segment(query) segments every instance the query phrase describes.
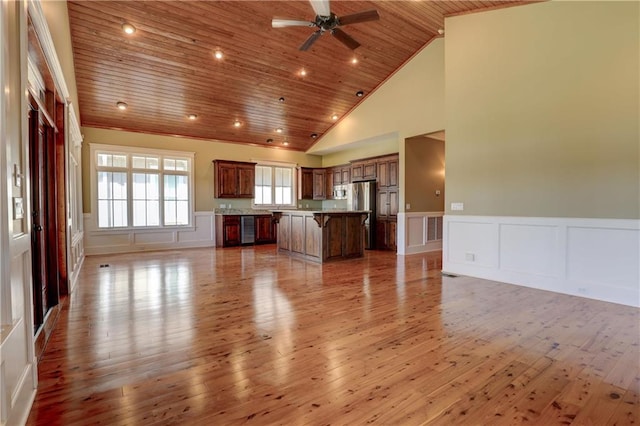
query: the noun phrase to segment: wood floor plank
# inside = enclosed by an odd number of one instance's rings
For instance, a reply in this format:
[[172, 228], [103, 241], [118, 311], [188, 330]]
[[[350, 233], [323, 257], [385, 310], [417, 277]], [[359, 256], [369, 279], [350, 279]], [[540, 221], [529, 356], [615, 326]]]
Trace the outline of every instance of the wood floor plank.
[[273, 245], [246, 248], [200, 249], [89, 257], [85, 260], [75, 292], [62, 304], [58, 321], [39, 364], [39, 388], [27, 425], [54, 425], [362, 424], [366, 423], [414, 425], [485, 424], [640, 424], [640, 365], [640, 310], [617, 305], [467, 277], [442, 277], [440, 252], [402, 257], [388, 252], [367, 251], [363, 258], [319, 265], [278, 255]]

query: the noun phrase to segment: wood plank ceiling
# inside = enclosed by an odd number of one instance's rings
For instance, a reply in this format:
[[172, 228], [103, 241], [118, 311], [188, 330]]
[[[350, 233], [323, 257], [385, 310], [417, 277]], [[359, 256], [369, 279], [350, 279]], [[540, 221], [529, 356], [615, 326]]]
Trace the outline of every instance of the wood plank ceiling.
[[[331, 115], [344, 116], [432, 39], [444, 25], [444, 17], [467, 12], [525, 3], [513, 1], [331, 1], [331, 9], [338, 17], [375, 8], [379, 12], [380, 20], [341, 27], [361, 44], [354, 52], [326, 33], [306, 52], [298, 51], [299, 47], [315, 29], [306, 27], [271, 28], [272, 17], [314, 20], [314, 12], [308, 1], [102, 1], [69, 0], [68, 4], [81, 120], [84, 126], [269, 146], [305, 151], [335, 124]], [[136, 32], [127, 36], [121, 27], [127, 23], [135, 26]], [[117, 109], [116, 102], [127, 103], [127, 110]], [[223, 52], [223, 59], [214, 58], [215, 51]], [[191, 121], [188, 114], [198, 115]]]

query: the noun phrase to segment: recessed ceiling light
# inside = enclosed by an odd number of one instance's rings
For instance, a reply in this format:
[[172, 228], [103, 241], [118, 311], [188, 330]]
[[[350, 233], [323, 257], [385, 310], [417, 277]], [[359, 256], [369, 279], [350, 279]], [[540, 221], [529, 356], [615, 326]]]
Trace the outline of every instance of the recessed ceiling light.
[[356, 91], [356, 96], [358, 97], [362, 97], [364, 94], [365, 93], [361, 90], [357, 92]]
[[195, 120], [197, 119], [197, 115], [195, 114], [191, 114], [187, 115], [187, 118], [190, 120]]
[[289, 142], [285, 140], [283, 143], [283, 145], [288, 146], [289, 144]]
[[128, 106], [125, 102], [120, 101], [116, 103], [118, 109], [122, 110], [126, 110]]
[[265, 141], [268, 143], [273, 143], [273, 139], [271, 138], [269, 138]]
[[283, 129], [281, 128], [277, 128], [275, 129], [276, 133], [282, 133], [283, 131]]
[[332, 120], [336, 121], [339, 117], [337, 114], [333, 114], [331, 117]]
[[241, 126], [241, 122], [239, 120], [235, 120], [233, 125], [235, 126], [233, 127], [239, 127]]
[[223, 52], [220, 50], [216, 50], [214, 53], [214, 57], [219, 60], [221, 60], [224, 56]]
[[309, 136], [313, 139], [315, 139], [319, 136], [315, 133], [313, 133]]
[[284, 97], [280, 97], [279, 100], [279, 102], [285, 102], [285, 98]]
[[355, 65], [356, 64], [358, 63], [358, 59], [355, 57], [351, 59], [351, 63]]
[[124, 23], [122, 26], [122, 30], [127, 34], [130, 35], [135, 33], [136, 32], [136, 28], [132, 25], [128, 23]]
[[301, 77], [302, 76], [303, 77], [307, 75], [307, 71], [303, 68], [302, 68], [299, 73]]
[[443, 35], [444, 33], [444, 29], [442, 28], [440, 28], [437, 30], [438, 34]]

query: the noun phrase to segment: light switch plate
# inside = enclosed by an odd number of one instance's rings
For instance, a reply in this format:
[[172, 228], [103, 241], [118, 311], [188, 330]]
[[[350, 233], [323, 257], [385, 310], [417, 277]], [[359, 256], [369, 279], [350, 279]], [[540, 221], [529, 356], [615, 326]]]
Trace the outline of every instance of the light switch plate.
[[451, 210], [454, 211], [463, 211], [464, 209], [464, 203], [460, 202], [454, 202], [456, 203], [451, 203]]

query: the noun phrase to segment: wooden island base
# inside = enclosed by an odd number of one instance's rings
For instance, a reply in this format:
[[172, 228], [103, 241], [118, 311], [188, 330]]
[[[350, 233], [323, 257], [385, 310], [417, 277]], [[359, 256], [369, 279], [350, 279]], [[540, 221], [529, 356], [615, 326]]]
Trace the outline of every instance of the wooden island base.
[[368, 211], [279, 211], [273, 212], [275, 220], [278, 225], [277, 240], [278, 251], [284, 253], [321, 263], [328, 261], [360, 257], [364, 256], [364, 223], [368, 215]]

